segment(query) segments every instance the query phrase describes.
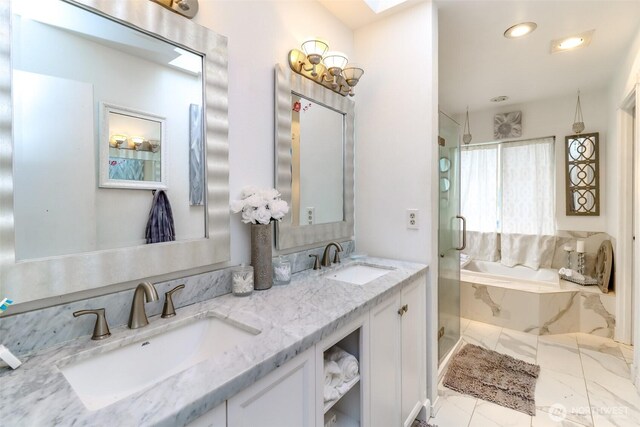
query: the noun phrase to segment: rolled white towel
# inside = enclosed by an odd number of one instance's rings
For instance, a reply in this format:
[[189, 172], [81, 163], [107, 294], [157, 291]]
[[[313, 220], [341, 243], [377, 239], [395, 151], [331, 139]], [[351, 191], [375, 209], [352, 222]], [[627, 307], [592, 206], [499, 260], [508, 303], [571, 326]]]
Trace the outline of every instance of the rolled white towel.
[[343, 378], [345, 382], [351, 381], [353, 379], [359, 374], [359, 369], [358, 360], [352, 355], [348, 353], [339, 347], [335, 346], [326, 351], [325, 358], [336, 362], [343, 374]]
[[324, 389], [324, 402], [328, 402], [336, 400], [340, 398], [340, 394], [336, 388], [325, 384]]
[[344, 375], [342, 370], [338, 364], [334, 361], [325, 359], [324, 364], [325, 386], [330, 386], [334, 388], [340, 385], [344, 382]]

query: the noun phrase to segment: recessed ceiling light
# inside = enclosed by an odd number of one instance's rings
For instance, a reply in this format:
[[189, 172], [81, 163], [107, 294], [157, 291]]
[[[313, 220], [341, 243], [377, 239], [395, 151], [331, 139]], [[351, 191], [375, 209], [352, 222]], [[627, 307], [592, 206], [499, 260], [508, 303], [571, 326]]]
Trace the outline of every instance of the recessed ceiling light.
[[490, 101], [493, 102], [503, 102], [509, 99], [509, 97], [507, 96], [496, 96], [498, 97], [491, 98]]
[[594, 30], [591, 30], [584, 33], [570, 36], [561, 39], [553, 40], [551, 43], [551, 52], [554, 53], [566, 51], [574, 49], [588, 46], [590, 44]]
[[525, 22], [514, 25], [510, 27], [503, 33], [506, 38], [517, 38], [522, 37], [532, 32], [537, 28], [537, 24], [533, 22]]

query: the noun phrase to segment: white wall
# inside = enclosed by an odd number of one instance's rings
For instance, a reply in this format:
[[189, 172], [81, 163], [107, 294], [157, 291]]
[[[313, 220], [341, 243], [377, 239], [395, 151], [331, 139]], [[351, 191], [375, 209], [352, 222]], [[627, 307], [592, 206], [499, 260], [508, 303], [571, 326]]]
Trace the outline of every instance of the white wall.
[[[430, 119], [434, 112], [433, 99], [438, 95], [432, 91], [431, 80], [434, 59], [431, 52], [432, 30], [431, 26], [432, 8], [431, 3], [422, 3], [357, 30], [355, 34], [355, 48], [365, 73], [357, 88], [356, 119], [356, 222], [357, 250], [371, 255], [422, 262], [429, 262], [432, 257], [430, 242], [432, 238], [430, 189], [432, 184], [431, 172], [434, 167], [431, 148], [438, 145], [432, 136], [434, 130]], [[406, 229], [406, 209], [419, 209], [421, 226], [418, 230]]]
[[[516, 104], [478, 111], [469, 111], [469, 120], [473, 143], [496, 141], [493, 135], [494, 114], [515, 111], [522, 111], [522, 137], [517, 139], [527, 139], [550, 136], [555, 136], [556, 190], [556, 223], [558, 230], [581, 231], [605, 231], [611, 214], [606, 200], [607, 186], [611, 179], [608, 175], [607, 160], [609, 156], [608, 131], [607, 92], [605, 88], [581, 90], [581, 105], [586, 128], [584, 132], [600, 132], [600, 186], [603, 196], [600, 200], [600, 215], [596, 217], [567, 216], [565, 197], [565, 136], [573, 134], [572, 129], [577, 97], [577, 93], [520, 104]], [[464, 116], [460, 115], [455, 118], [459, 123], [464, 124]]]
[[[331, 49], [343, 51], [354, 60], [353, 32], [314, 0], [293, 1], [201, 1], [199, 12], [194, 21], [228, 37], [229, 65], [229, 106], [230, 196], [232, 200], [238, 198], [241, 187], [248, 185], [274, 187], [274, 67], [276, 63], [287, 64], [287, 53], [294, 48], [300, 48], [300, 44], [309, 37], [317, 36], [327, 40]], [[241, 222], [239, 215], [231, 215], [231, 264], [250, 261], [250, 227]]]
[[[437, 294], [438, 272], [437, 253], [438, 219], [437, 122], [438, 87], [437, 76], [437, 11], [431, 1], [426, 1], [355, 31], [355, 49], [365, 73], [356, 90], [356, 250], [370, 255], [415, 261], [429, 264], [427, 295], [427, 395], [433, 403], [437, 395]], [[419, 209], [420, 228], [416, 230], [406, 228], [406, 209]]]

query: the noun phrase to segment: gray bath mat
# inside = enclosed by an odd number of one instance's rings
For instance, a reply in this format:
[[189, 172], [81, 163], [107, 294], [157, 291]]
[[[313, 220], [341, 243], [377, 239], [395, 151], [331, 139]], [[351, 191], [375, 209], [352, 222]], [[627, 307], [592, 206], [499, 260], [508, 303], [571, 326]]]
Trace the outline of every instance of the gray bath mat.
[[453, 390], [469, 395], [535, 416], [535, 387], [540, 367], [506, 355], [471, 344], [467, 344], [457, 354], [453, 356], [444, 379], [444, 385]]

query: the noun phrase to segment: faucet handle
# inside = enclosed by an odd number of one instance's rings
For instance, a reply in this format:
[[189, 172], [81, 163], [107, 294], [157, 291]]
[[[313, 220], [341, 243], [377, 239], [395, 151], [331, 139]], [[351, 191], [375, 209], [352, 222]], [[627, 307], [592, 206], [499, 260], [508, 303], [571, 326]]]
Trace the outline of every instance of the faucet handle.
[[161, 317], [164, 318], [168, 318], [172, 317], [176, 315], [175, 309], [172, 297], [175, 292], [186, 287], [182, 284], [177, 286], [169, 291], [165, 293], [165, 300]]
[[339, 254], [342, 250], [338, 247], [337, 247], [334, 254], [333, 263], [339, 263], [341, 262]]
[[88, 314], [94, 314], [97, 316], [92, 337], [90, 338], [93, 340], [101, 340], [107, 338], [111, 335], [105, 315], [105, 308], [100, 308], [101, 309], [82, 310], [74, 312], [72, 316], [77, 317]]
[[321, 268], [320, 264], [319, 255], [315, 254], [309, 254], [309, 257], [313, 257], [315, 258], [313, 266], [314, 271], [315, 270], [320, 270]]

